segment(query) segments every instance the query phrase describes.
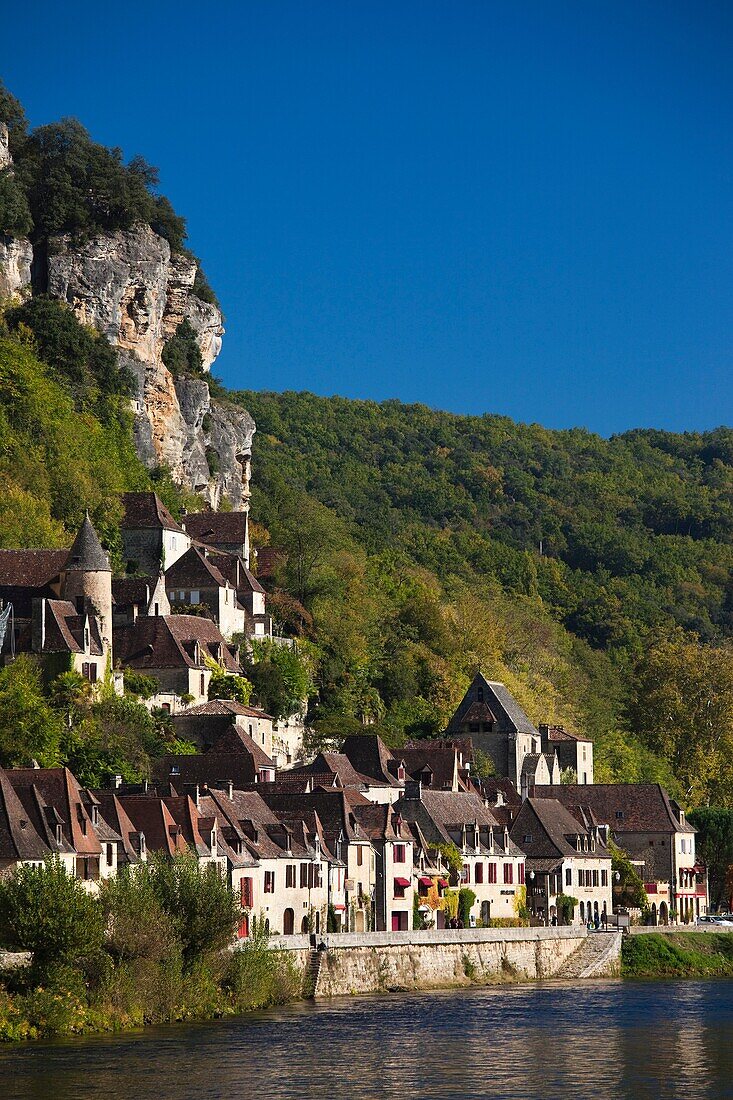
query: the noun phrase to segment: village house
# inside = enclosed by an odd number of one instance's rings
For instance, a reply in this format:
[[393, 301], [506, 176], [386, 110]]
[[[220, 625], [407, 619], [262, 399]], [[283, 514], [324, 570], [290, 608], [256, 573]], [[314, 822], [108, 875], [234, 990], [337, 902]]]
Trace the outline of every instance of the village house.
[[107, 557], [87, 513], [70, 550], [0, 550], [0, 606], [12, 605], [14, 628], [3, 640], [0, 655], [5, 664], [16, 652], [34, 652], [42, 661], [48, 679], [72, 668], [94, 684], [102, 682], [108, 674], [112, 680], [112, 603], [111, 570]]
[[563, 896], [577, 900], [569, 923], [583, 924], [597, 919], [603, 923], [612, 910], [612, 886], [611, 857], [602, 828], [582, 824], [556, 798], [530, 797], [525, 799], [510, 831], [511, 840], [525, 853], [527, 904], [533, 916], [547, 924], [564, 923], [562, 905]]
[[409, 778], [420, 782], [423, 788], [451, 791], [467, 791], [471, 789], [472, 744], [470, 740], [462, 741], [450, 741], [422, 740], [409, 742], [398, 750], [397, 754]]
[[320, 826], [309, 829], [303, 820], [288, 828], [256, 791], [241, 791], [230, 788], [226, 790], [210, 788], [201, 802], [217, 819], [220, 828], [230, 827], [241, 832], [246, 849], [258, 866], [242, 877], [241, 900], [243, 910], [241, 934], [247, 935], [253, 918], [262, 919], [266, 928], [272, 933], [285, 934], [325, 931], [329, 901], [333, 896], [331, 865], [337, 862], [323, 842]]
[[371, 927], [376, 931], [406, 931], [412, 928], [414, 885], [413, 879], [414, 837], [408, 825], [389, 803], [374, 803], [354, 791], [347, 791], [346, 798], [361, 831], [370, 841], [375, 856], [375, 869]]
[[[488, 925], [491, 918], [516, 919], [519, 915], [518, 909], [524, 900], [525, 864], [524, 854], [510, 838], [506, 826], [502, 827], [475, 793], [424, 789], [419, 781], [409, 781], [402, 796], [392, 807], [407, 821], [415, 823], [432, 849], [441, 850], [454, 845], [461, 857], [462, 866], [459, 885], [469, 887], [476, 896], [470, 913], [473, 920]], [[443, 911], [436, 913], [437, 927], [443, 927]]]
[[555, 750], [543, 748], [540, 731], [533, 725], [519, 704], [503, 684], [487, 680], [478, 672], [448, 725], [447, 734], [453, 737], [470, 738], [476, 748], [480, 749], [491, 758], [498, 776], [509, 778], [524, 798], [535, 785], [560, 782], [560, 770]]
[[368, 800], [375, 803], [388, 804], [395, 802], [402, 792], [407, 774], [403, 761], [386, 747], [377, 734], [364, 734], [349, 735], [343, 743], [342, 752], [365, 785], [363, 793]]
[[74, 853], [63, 836], [63, 823], [47, 813], [48, 807], [44, 807], [43, 816], [46, 822], [39, 822], [40, 831], [35, 827], [30, 814], [21, 803], [5, 771], [0, 767], [0, 877], [20, 865], [38, 866], [54, 856], [64, 861], [69, 872], [74, 873]]
[[706, 870], [696, 857], [695, 846], [696, 832], [681, 808], [658, 783], [625, 784], [563, 785], [534, 791], [535, 798], [551, 798], [559, 801], [579, 818], [583, 814], [610, 832], [611, 839], [627, 853], [643, 881], [653, 924], [688, 923], [707, 913], [708, 899]]
[[89, 792], [84, 791], [67, 767], [45, 769], [39, 768], [10, 768], [5, 773], [10, 784], [27, 814], [28, 821], [54, 854], [58, 854], [67, 869], [91, 891], [97, 891], [101, 879], [113, 877], [117, 874], [118, 851], [123, 839], [101, 816], [98, 800]]
[[230, 641], [235, 634], [243, 634], [245, 627], [245, 613], [238, 601], [236, 591], [210, 558], [206, 550], [194, 545], [165, 571], [166, 592], [172, 609], [175, 613], [208, 615], [217, 625], [223, 636]]
[[556, 754], [561, 774], [566, 772], [566, 777], [574, 772], [579, 785], [593, 784], [594, 778], [593, 743], [590, 739], [571, 732], [559, 725], [539, 724], [542, 753], [548, 755]]
[[159, 706], [174, 714], [191, 702], [194, 706], [208, 701], [208, 689], [213, 669], [217, 666], [234, 675], [241, 675], [237, 647], [228, 644], [212, 621], [202, 617], [183, 615], [140, 617], [133, 622], [117, 628], [114, 633], [115, 655], [122, 666], [156, 678], [161, 686], [152, 698], [145, 702], [150, 706]]
[[159, 789], [170, 788], [178, 792], [197, 787], [234, 785], [238, 790], [255, 784], [274, 783], [276, 776], [275, 764], [260, 745], [241, 729], [230, 726], [222, 732], [206, 752], [194, 754], [167, 754], [155, 762], [154, 769], [154, 779]]
[[363, 932], [370, 930], [372, 917], [372, 903], [376, 882], [376, 859], [369, 838], [362, 829], [343, 790], [318, 787], [307, 793], [286, 792], [277, 789], [262, 789], [262, 797], [277, 814], [287, 812], [292, 815], [315, 812], [322, 826], [324, 838], [329, 849], [336, 857], [339, 864], [343, 864], [345, 874], [342, 924], [345, 931]]
[[243, 511], [221, 512], [204, 511], [186, 514], [182, 525], [189, 536], [198, 542], [241, 560], [248, 569], [250, 562], [249, 520], [248, 510]]

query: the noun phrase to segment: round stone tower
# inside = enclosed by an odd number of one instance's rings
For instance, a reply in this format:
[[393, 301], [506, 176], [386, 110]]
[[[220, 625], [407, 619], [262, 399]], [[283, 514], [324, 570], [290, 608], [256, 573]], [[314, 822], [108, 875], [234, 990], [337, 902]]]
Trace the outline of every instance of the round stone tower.
[[100, 627], [106, 655], [111, 652], [112, 636], [112, 573], [108, 559], [87, 513], [69, 553], [64, 569], [63, 598], [80, 606], [85, 599], [93, 606], [100, 620]]

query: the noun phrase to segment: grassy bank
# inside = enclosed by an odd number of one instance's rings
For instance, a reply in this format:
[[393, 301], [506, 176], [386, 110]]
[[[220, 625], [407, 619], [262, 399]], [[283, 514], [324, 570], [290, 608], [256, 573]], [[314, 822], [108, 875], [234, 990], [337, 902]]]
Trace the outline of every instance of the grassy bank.
[[733, 935], [726, 933], [716, 933], [681, 931], [672, 933], [636, 935], [625, 937], [622, 946], [622, 976], [631, 978], [688, 977], [693, 978], [716, 977], [733, 977]]

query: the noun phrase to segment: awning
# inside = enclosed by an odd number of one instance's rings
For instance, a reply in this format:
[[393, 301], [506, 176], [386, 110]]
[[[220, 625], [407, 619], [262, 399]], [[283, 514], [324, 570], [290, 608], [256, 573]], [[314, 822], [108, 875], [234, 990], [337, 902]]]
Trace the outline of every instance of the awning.
[[333, 903], [332, 908], [337, 911], [341, 911], [345, 910], [346, 906], [344, 904], [338, 903]]
[[422, 885], [429, 887], [433, 885], [432, 878], [425, 876], [421, 876], [418, 881]]
[[395, 885], [405, 888], [409, 887], [411, 885], [410, 880], [403, 877], [396, 877], [395, 880]]
[[449, 881], [444, 878], [439, 878], [438, 883], [441, 887], [445, 888], [449, 886]]

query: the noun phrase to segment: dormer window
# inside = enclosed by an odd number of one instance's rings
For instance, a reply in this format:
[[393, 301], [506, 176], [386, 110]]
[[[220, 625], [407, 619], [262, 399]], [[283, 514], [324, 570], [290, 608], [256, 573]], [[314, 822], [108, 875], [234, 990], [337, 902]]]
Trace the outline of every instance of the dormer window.
[[400, 764], [397, 770], [397, 777], [399, 781], [404, 781], [405, 777], [405, 770], [404, 765]]
[[99, 825], [99, 810], [97, 805], [92, 805], [92, 823], [95, 827]]
[[140, 848], [140, 854], [144, 855], [146, 851], [146, 842], [145, 835], [142, 831], [139, 836]]
[[63, 830], [61, 824], [56, 824], [56, 843], [60, 846], [63, 842]]
[[624, 816], [624, 812], [622, 810], [618, 810], [615, 812], [615, 816], [617, 820], [623, 820]]

